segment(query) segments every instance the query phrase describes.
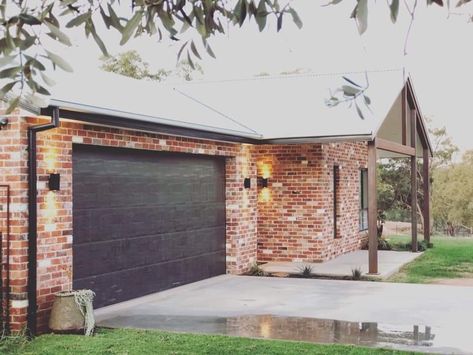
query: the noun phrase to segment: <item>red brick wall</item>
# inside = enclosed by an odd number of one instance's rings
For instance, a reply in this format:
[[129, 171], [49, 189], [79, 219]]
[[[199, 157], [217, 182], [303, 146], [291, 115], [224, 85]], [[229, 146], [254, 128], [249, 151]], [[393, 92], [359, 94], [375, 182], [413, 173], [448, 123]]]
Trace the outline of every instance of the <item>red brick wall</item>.
[[[49, 312], [55, 292], [72, 288], [72, 144], [86, 144], [222, 156], [226, 157], [226, 177], [227, 269], [229, 273], [244, 273], [257, 258], [261, 261], [278, 260], [326, 260], [342, 253], [358, 248], [360, 241], [358, 230], [358, 218], [359, 168], [366, 166], [366, 145], [362, 143], [260, 146], [216, 142], [98, 127], [62, 121], [60, 128], [38, 133], [38, 291], [38, 328], [45, 331]], [[27, 126], [45, 122], [36, 118], [22, 118], [15, 116], [10, 119], [10, 124], [0, 131], [0, 184], [6, 183], [12, 187], [11, 240], [11, 322], [13, 330], [19, 330], [26, 324], [27, 286]], [[332, 183], [331, 176], [335, 162], [340, 166], [340, 239], [333, 239]], [[61, 173], [61, 191], [51, 193], [46, 186], [49, 172]], [[269, 188], [257, 190], [256, 173], [269, 177]], [[251, 178], [252, 187], [244, 190], [243, 181], [245, 177]]]
[[[0, 130], [0, 185], [8, 185], [11, 191], [10, 204], [10, 255], [9, 259], [10, 281], [10, 323], [13, 330], [20, 330], [26, 322], [27, 306], [27, 238], [28, 227], [27, 220], [27, 172], [27, 124], [19, 117], [19, 113], [15, 112], [9, 119], [9, 124]], [[3, 264], [6, 263], [7, 238], [6, 231], [6, 189], [1, 189], [0, 197], [0, 225], [3, 240], [2, 247]], [[6, 271], [4, 268], [2, 278], [5, 286], [6, 276]]]
[[[259, 189], [258, 208], [258, 261], [323, 261], [359, 248], [360, 244], [360, 236], [358, 224], [359, 202], [359, 170], [367, 165], [367, 149], [365, 143], [338, 143], [334, 144], [273, 145], [255, 146], [254, 153], [258, 168], [258, 176], [269, 176], [269, 189]], [[339, 187], [338, 196], [340, 217], [338, 219], [339, 238], [334, 238], [333, 213], [333, 164], [339, 165]]]
[[[247, 271], [251, 264], [256, 261], [256, 184], [249, 190], [243, 189], [243, 178], [250, 177], [256, 182], [256, 167], [251, 158], [249, 147], [245, 145], [215, 142], [97, 127], [62, 121], [60, 128], [38, 133], [38, 255], [38, 288], [37, 292], [38, 310], [38, 329], [46, 331], [49, 312], [56, 292], [71, 289], [72, 283], [72, 144], [88, 144], [198, 154], [226, 156], [227, 237], [227, 272], [232, 273], [241, 273]], [[19, 298], [22, 302], [12, 306], [12, 312], [17, 315], [11, 328], [18, 331], [25, 325], [27, 300], [26, 290], [27, 234], [27, 204], [26, 133], [28, 124], [45, 123], [37, 118], [19, 119], [17, 124], [13, 124], [0, 132], [0, 154], [4, 154], [0, 170], [2, 178], [10, 184], [14, 183], [16, 208], [21, 209], [21, 213], [15, 213], [18, 219], [11, 222], [22, 226], [14, 230], [12, 239], [22, 239], [21, 243], [13, 244], [12, 255], [15, 255], [12, 266], [21, 270], [22, 274], [12, 274], [12, 295]], [[48, 191], [47, 180], [49, 172], [61, 173], [61, 190], [56, 192]], [[15, 142], [10, 142], [12, 136], [21, 136], [21, 140], [15, 138]], [[13, 168], [2, 166], [14, 164]]]

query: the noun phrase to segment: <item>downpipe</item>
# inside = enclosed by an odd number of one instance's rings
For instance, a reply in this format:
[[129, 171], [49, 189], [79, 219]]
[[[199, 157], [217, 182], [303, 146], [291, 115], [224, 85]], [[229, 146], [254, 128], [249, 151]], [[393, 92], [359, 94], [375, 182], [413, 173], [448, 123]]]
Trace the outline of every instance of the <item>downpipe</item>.
[[51, 120], [49, 123], [28, 127], [28, 278], [27, 287], [28, 297], [27, 320], [27, 330], [30, 336], [34, 336], [37, 332], [37, 133], [59, 127], [59, 107], [52, 107]]

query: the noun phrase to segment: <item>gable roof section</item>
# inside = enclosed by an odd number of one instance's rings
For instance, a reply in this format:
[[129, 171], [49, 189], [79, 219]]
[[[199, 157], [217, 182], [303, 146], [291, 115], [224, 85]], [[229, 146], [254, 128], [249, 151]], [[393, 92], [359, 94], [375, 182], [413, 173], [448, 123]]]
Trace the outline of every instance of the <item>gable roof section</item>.
[[[342, 140], [373, 140], [406, 83], [401, 70], [383, 70], [367, 72], [368, 83], [364, 72], [348, 73], [297, 75], [203, 82], [193, 82], [170, 85], [136, 80], [105, 72], [69, 75], [63, 77], [53, 89], [49, 105], [80, 115], [87, 114], [111, 117], [110, 121], [122, 119], [240, 137], [258, 141], [288, 143], [312, 142]], [[330, 92], [345, 84], [342, 75], [360, 84], [368, 86], [366, 93], [371, 99], [370, 110], [361, 105], [365, 119], [361, 119], [354, 108], [347, 103], [343, 103], [333, 108], [327, 106], [324, 100], [330, 97]], [[37, 114], [49, 111], [23, 103], [26, 109]]]

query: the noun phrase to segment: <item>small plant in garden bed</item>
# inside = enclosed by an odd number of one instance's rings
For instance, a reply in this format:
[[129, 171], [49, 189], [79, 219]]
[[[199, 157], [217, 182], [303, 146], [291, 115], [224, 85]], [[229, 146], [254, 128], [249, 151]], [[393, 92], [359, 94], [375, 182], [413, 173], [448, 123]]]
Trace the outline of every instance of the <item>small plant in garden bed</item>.
[[[428, 243], [428, 242], [424, 240], [422, 241], [418, 241], [417, 244], [417, 250], [422, 252], [427, 250], [428, 249], [433, 248], [433, 243]], [[407, 242], [409, 243], [398, 244], [393, 247], [393, 250], [400, 251], [411, 251], [412, 249], [412, 242]]]
[[[388, 240], [382, 237], [379, 237], [378, 240], [378, 250], [393, 250], [392, 246], [391, 245]], [[364, 250], [368, 250], [369, 248], [369, 242], [367, 241], [362, 245], [362, 249]]]
[[355, 280], [361, 280], [362, 276], [362, 271], [360, 267], [352, 269], [352, 279]]
[[251, 267], [249, 271], [249, 275], [254, 276], [266, 276], [266, 274], [262, 268], [256, 263], [254, 263]]
[[299, 268], [299, 273], [301, 277], [306, 278], [310, 278], [312, 275], [312, 271], [313, 269], [311, 265], [304, 265]]

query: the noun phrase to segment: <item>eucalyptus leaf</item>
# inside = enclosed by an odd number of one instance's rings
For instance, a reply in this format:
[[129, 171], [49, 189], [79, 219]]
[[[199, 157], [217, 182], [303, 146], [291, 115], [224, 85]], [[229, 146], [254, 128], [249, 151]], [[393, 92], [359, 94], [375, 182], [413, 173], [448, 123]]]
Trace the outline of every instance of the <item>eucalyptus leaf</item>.
[[82, 14], [76, 17], [67, 23], [66, 26], [68, 28], [79, 26], [91, 18], [92, 13], [89, 11], [87, 12]]
[[283, 21], [283, 13], [281, 13], [278, 15], [277, 22], [277, 31], [279, 32], [281, 30]]
[[195, 45], [194, 41], [192, 41], [191, 44], [191, 46], [190, 46], [193, 53], [197, 58], [202, 59]]
[[295, 10], [291, 8], [289, 11], [292, 17], [294, 22], [299, 29], [301, 29], [303, 26], [303, 24], [298, 14]]
[[40, 75], [43, 81], [49, 86], [53, 86], [57, 83], [55, 81], [42, 72], [40, 72]]
[[355, 16], [358, 28], [359, 33], [362, 34], [365, 32], [368, 26], [368, 0], [358, 0], [358, 2], [356, 8], [356, 12]]
[[365, 118], [361, 109], [356, 101], [355, 100], [355, 105], [357, 113], [358, 114], [360, 118], [364, 120]]
[[14, 61], [17, 56], [15, 55], [11, 55], [13, 56], [6, 56], [0, 57], [0, 67], [2, 67], [8, 64], [9, 64]]
[[58, 41], [68, 46], [71, 46], [72, 44], [68, 36], [61, 31], [58, 27], [51, 23], [47, 21], [42, 22], [48, 27], [53, 38], [55, 37]]
[[26, 13], [21, 13], [19, 16], [19, 18], [22, 22], [27, 24], [30, 25], [41, 25], [42, 23], [39, 19], [34, 16], [31, 15]]
[[354, 96], [358, 94], [361, 90], [358, 88], [351, 86], [347, 85], [343, 85], [342, 88], [343, 92], [345, 96]]
[[7, 93], [9, 93], [18, 82], [19, 84], [19, 81], [17, 80], [15, 81], [10, 82], [3, 86], [0, 90], [0, 99], [3, 99]]
[[119, 45], [123, 45], [128, 42], [128, 41], [131, 37], [135, 31], [141, 21], [143, 15], [143, 11], [137, 11], [127, 23], [125, 27], [123, 28], [122, 33], [122, 38]]
[[47, 50], [45, 50], [49, 59], [56, 65], [62, 69], [67, 72], [73, 72], [73, 70], [71, 66], [61, 57], [58, 55], [51, 52]]
[[22, 67], [20, 66], [14, 66], [16, 67], [11, 67], [0, 71], [0, 79], [9, 78], [13, 78], [21, 71]]
[[20, 101], [21, 96], [18, 96], [9, 102], [9, 106], [7, 108], [5, 112], [5, 114], [9, 114], [13, 112], [18, 105]]
[[345, 76], [342, 76], [343, 79], [354, 86], [358, 87], [359, 88], [363, 88], [358, 84], [356, 83], [352, 80]]
[[392, 0], [390, 7], [391, 19], [393, 23], [396, 23], [398, 17], [399, 9], [399, 0]]

